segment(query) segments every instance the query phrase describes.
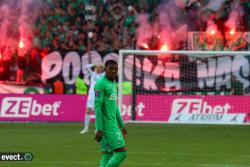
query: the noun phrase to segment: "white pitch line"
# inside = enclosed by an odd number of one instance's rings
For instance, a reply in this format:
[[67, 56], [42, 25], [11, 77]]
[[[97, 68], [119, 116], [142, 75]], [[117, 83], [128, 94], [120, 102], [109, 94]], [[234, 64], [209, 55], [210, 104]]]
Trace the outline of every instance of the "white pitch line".
[[[250, 167], [250, 166], [246, 165], [237, 165], [219, 164], [204, 164], [200, 163], [196, 164], [192, 163], [178, 163], [168, 164], [157, 162], [146, 163], [134, 162], [127, 162], [125, 161], [123, 166], [128, 166], [132, 165], [141, 166], [160, 166], [164, 165], [173, 166], [190, 166], [207, 167]], [[32, 163], [43, 164], [61, 164], [61, 165], [65, 164], [85, 165], [89, 164], [87, 165], [93, 164], [91, 165], [96, 165], [100, 164], [98, 162], [84, 161], [32, 161]]]
[[[177, 152], [163, 152], [151, 151], [145, 152], [133, 151], [129, 151], [128, 149], [128, 153], [131, 154], [136, 154], [153, 155], [174, 155], [191, 156], [209, 157], [219, 157], [217, 156], [224, 157], [234, 157], [237, 155], [223, 154], [215, 154], [213, 153], [209, 154], [191, 153], [187, 153], [181, 152], [183, 153]], [[85, 152], [87, 151], [85, 150], [77, 149], [79, 150], [68, 148], [59, 148], [51, 149], [45, 148], [43, 149], [39, 148], [38, 152], [43, 151], [56, 151], [60, 150], [61, 151], [78, 152]], [[250, 156], [248, 155], [240, 155], [240, 157], [245, 158], [249, 158]], [[86, 152], [98, 153], [100, 153], [100, 151], [89, 151], [89, 150]], [[27, 150], [31, 150], [35, 148], [33, 148], [24, 148]], [[24, 149], [23, 147], [22, 149]]]
[[[131, 154], [136, 154], [153, 155], [175, 155], [190, 156], [207, 157], [219, 157], [217, 156], [224, 157], [234, 157], [237, 155], [223, 154], [217, 154], [213, 153], [209, 154], [191, 153], [179, 152], [166, 152], [148, 151], [143, 152], [137, 151], [129, 151], [128, 149], [128, 153]], [[56, 151], [60, 150], [60, 151], [77, 152], [86, 152], [86, 150], [77, 149], [79, 150], [68, 148], [56, 148], [52, 149], [44, 148], [39, 148], [38, 151]], [[240, 155], [240, 158], [250, 158], [250, 156], [248, 155]], [[33, 150], [37, 148], [21, 148], [23, 149], [32, 151]], [[95, 151], [89, 151], [89, 150], [87, 152], [95, 153], [99, 153], [101, 152], [97, 150]], [[5, 148], [10, 148], [8, 147], [7, 147]]]

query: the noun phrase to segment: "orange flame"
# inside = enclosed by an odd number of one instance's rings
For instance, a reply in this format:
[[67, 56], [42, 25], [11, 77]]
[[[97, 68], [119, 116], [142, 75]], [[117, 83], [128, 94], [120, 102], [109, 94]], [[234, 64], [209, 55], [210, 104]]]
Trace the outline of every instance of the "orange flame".
[[215, 30], [211, 30], [210, 32], [213, 36], [216, 32]]
[[229, 33], [230, 35], [234, 35], [235, 34], [235, 30], [233, 29], [231, 29]]
[[162, 45], [160, 50], [163, 51], [168, 51], [169, 50], [167, 44], [164, 44]]
[[142, 47], [146, 49], [149, 49], [149, 47], [147, 43], [142, 43]]
[[22, 48], [24, 48], [24, 42], [21, 40], [19, 43], [19, 47]]

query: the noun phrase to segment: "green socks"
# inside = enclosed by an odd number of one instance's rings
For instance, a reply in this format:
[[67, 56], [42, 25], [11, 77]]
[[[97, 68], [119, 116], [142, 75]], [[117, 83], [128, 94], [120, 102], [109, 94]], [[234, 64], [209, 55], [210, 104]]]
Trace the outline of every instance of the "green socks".
[[114, 155], [112, 154], [102, 154], [102, 157], [100, 163], [100, 167], [106, 167], [106, 164], [109, 162], [110, 158]]
[[118, 167], [124, 160], [127, 156], [127, 152], [116, 152], [110, 159], [105, 167]]

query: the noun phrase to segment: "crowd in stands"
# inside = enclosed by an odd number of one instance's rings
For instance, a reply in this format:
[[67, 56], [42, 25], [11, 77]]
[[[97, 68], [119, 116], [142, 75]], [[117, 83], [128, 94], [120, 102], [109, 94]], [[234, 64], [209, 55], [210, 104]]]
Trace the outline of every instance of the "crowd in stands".
[[133, 47], [133, 40], [135, 37], [136, 30], [135, 26], [135, 18], [139, 9], [146, 8], [146, 4], [156, 5], [157, 1], [148, 2], [146, 1], [132, 1], [106, 0], [65, 0], [61, 1], [57, 0], [47, 0], [45, 7], [41, 8], [37, 24], [36, 37], [35, 41], [37, 46], [51, 50], [61, 49], [64, 50], [75, 50], [83, 52], [89, 49], [91, 50], [104, 51], [113, 51], [122, 48], [129, 48]]
[[[180, 10], [180, 20], [185, 20], [188, 31], [206, 31], [207, 23], [207, 19], [212, 19], [218, 27], [218, 30], [223, 33], [225, 30], [224, 22], [228, 19], [230, 12], [231, 4], [236, 1], [239, 1], [244, 13], [237, 21], [237, 27], [236, 31], [246, 32], [250, 31], [250, 2], [247, 0], [219, 0], [224, 2], [221, 8], [214, 10], [201, 10], [213, 0], [190, 0], [188, 1], [180, 0], [109, 0], [44, 0], [43, 4], [39, 9], [33, 34], [34, 35], [32, 43], [33, 47], [29, 53], [26, 64], [33, 72], [41, 73], [41, 69], [35, 67], [39, 67], [41, 63], [42, 57], [54, 50], [69, 51], [77, 51], [80, 53], [85, 53], [86, 51], [93, 50], [100, 52], [118, 52], [119, 49], [134, 49], [139, 47], [136, 45], [137, 39], [138, 22], [135, 21], [139, 14], [147, 13], [149, 16], [149, 22], [153, 23], [159, 21], [159, 4], [171, 1], [176, 3], [181, 2], [185, 2], [185, 4], [177, 5]], [[181, 45], [170, 49], [188, 49], [186, 40]], [[209, 47], [201, 48], [201, 50], [205, 50]], [[202, 43], [197, 47], [204, 46]], [[199, 38], [197, 39], [201, 41], [203, 39]], [[4, 70], [0, 68], [0, 72]], [[16, 67], [12, 66], [14, 70]], [[9, 73], [7, 77], [9, 79]], [[237, 46], [236, 49], [231, 50], [237, 50]]]
[[[94, 0], [46, 0], [46, 4], [40, 9], [39, 16], [36, 24], [37, 28], [34, 32], [36, 36], [34, 42], [35, 46], [49, 50], [54, 50], [58, 49], [65, 50], [76, 50], [84, 53], [88, 49], [92, 50], [103, 51], [117, 51], [122, 48], [135, 48], [136, 33], [136, 29], [138, 25], [135, 20], [137, 15], [141, 13], [149, 13], [151, 20], [157, 20], [157, 6], [162, 1], [158, 0]], [[189, 31], [205, 31], [206, 27], [206, 21], [199, 17], [200, 13], [199, 9], [208, 4], [210, 0], [204, 0], [200, 1], [196, 0], [192, 0], [190, 4], [187, 4], [182, 11], [187, 21]], [[205, 12], [212, 18], [217, 25], [219, 30], [223, 32], [225, 28], [224, 23], [228, 17], [232, 1], [226, 0], [223, 6], [217, 11], [210, 10]], [[250, 9], [250, 2], [241, 0], [240, 2], [245, 12], [244, 16], [239, 20], [238, 31], [249, 31], [250, 25], [250, 17], [248, 13]]]

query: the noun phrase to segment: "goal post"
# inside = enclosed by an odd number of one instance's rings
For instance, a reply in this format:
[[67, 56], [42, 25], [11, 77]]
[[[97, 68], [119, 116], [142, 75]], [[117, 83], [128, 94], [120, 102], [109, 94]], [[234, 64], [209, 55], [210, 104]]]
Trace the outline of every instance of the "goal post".
[[[186, 51], [176, 50], [168, 51], [146, 50], [119, 50], [118, 71], [119, 79], [118, 90], [118, 105], [125, 121], [139, 122], [168, 123], [215, 124], [248, 124], [250, 121], [250, 104], [248, 104], [250, 95], [250, 51]], [[124, 84], [130, 83], [132, 86], [132, 92], [126, 93]]]

